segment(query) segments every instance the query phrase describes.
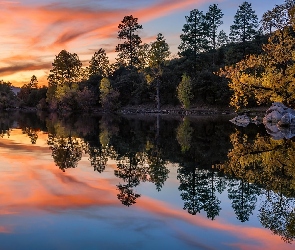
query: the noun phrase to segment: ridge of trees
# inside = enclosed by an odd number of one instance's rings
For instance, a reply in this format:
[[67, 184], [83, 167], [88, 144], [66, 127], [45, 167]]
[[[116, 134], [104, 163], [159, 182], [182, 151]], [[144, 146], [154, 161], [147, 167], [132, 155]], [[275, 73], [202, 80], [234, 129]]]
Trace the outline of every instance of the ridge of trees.
[[[13, 103], [20, 102], [20, 106], [36, 106], [40, 109], [62, 112], [88, 112], [98, 108], [110, 111], [129, 105], [138, 105], [145, 104], [153, 107], [158, 110], [164, 105], [181, 105], [186, 108], [197, 103], [217, 105], [230, 105], [237, 109], [250, 105], [269, 104], [269, 101], [282, 101], [290, 105], [294, 105], [292, 71], [293, 73], [294, 35], [294, 1], [286, 0], [284, 4], [275, 6], [272, 10], [265, 12], [262, 17], [260, 29], [257, 16], [250, 3], [245, 1], [239, 6], [230, 29], [229, 37], [221, 28], [223, 23], [222, 19], [224, 14], [217, 4], [210, 5], [206, 13], [194, 8], [185, 19], [180, 39], [178, 57], [172, 57], [168, 43], [162, 33], [157, 34], [156, 40], [148, 44], [142, 42], [139, 31], [143, 29], [137, 18], [131, 15], [125, 16], [118, 26], [118, 35], [119, 43], [114, 50], [118, 53], [115, 63], [111, 63], [104, 49], [100, 48], [96, 51], [90, 61], [88, 67], [82, 67], [82, 63], [77, 54], [62, 50], [53, 61], [48, 80], [48, 87], [39, 88], [31, 82], [38, 82], [37, 78], [33, 76], [30, 83], [24, 85]], [[183, 79], [190, 79], [189, 93], [184, 88]], [[183, 100], [190, 100], [190, 105], [184, 105]]]

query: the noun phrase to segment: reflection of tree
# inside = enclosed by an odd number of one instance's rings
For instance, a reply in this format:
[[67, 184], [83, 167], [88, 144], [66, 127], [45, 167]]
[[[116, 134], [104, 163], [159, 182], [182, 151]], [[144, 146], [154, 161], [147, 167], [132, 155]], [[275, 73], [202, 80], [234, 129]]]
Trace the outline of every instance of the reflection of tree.
[[241, 180], [232, 179], [229, 183], [228, 194], [229, 199], [232, 201], [232, 206], [238, 219], [242, 222], [248, 221], [250, 216], [253, 212], [255, 208], [257, 200], [257, 196], [259, 193], [259, 189], [257, 186]]
[[270, 229], [273, 233], [281, 236], [284, 241], [291, 243], [295, 238], [295, 200], [277, 194], [273, 192], [270, 192], [267, 199], [263, 202], [261, 207], [259, 211], [260, 212], [259, 217], [261, 224], [266, 228]]
[[168, 177], [169, 171], [167, 167], [166, 166], [166, 162], [163, 158], [161, 148], [160, 150], [157, 142], [155, 145], [152, 144], [148, 141], [146, 148], [146, 162], [148, 166], [147, 171], [147, 172], [149, 176], [148, 181], [149, 181], [155, 184], [156, 186], [157, 191], [160, 191]]
[[30, 127], [23, 127], [22, 129], [22, 133], [25, 134], [27, 134], [30, 139], [31, 139], [31, 143], [34, 144], [36, 144], [36, 142], [38, 138], [38, 130], [34, 129]]
[[140, 197], [140, 194], [137, 194], [133, 192], [133, 190], [129, 184], [124, 185], [118, 184], [120, 185], [117, 185], [119, 191], [120, 191], [118, 195], [117, 194], [118, 199], [122, 202], [122, 204], [129, 207], [129, 206], [134, 204], [136, 203], [136, 199]]
[[94, 171], [99, 171], [97, 172], [102, 173], [105, 169], [108, 158], [114, 158], [116, 154], [112, 146], [101, 146], [103, 145], [97, 146], [92, 146], [88, 145], [87, 148], [86, 152], [89, 154], [89, 160], [91, 164], [91, 165], [94, 169]]
[[219, 178], [216, 178], [215, 174], [209, 171], [199, 169], [193, 166], [191, 167], [188, 166], [179, 168], [177, 177], [180, 181], [179, 191], [183, 191], [182, 192], [181, 196], [184, 201], [184, 209], [187, 209], [190, 214], [194, 215], [202, 210], [206, 211], [207, 217], [213, 220], [217, 216], [218, 216], [221, 209], [220, 204], [220, 200], [216, 197], [215, 192], [217, 189], [217, 185], [220, 185]]
[[218, 173], [211, 171], [212, 172], [207, 172], [208, 176], [208, 181], [209, 197], [207, 201], [204, 205], [204, 209], [207, 213], [207, 217], [213, 220], [216, 216], [218, 216], [221, 209], [220, 205], [221, 201], [216, 197], [215, 193], [217, 190], [220, 194], [225, 190], [226, 186], [226, 182], [224, 178], [220, 176], [218, 176]]
[[0, 115], [0, 137], [3, 138], [6, 134], [9, 138], [10, 136], [11, 129], [13, 126], [14, 120], [16, 119], [15, 114], [16, 113], [10, 114], [12, 113], [1, 112]]
[[99, 171], [97, 172], [102, 173], [105, 169], [105, 168], [108, 158], [106, 150], [98, 147], [91, 147], [88, 149], [89, 159], [91, 165], [94, 169], [94, 171]]
[[280, 235], [285, 241], [289, 242], [295, 238], [295, 209], [294, 211], [295, 204], [294, 200], [286, 197], [294, 197], [295, 191], [295, 142], [291, 140], [275, 140], [268, 136], [264, 136], [257, 134], [254, 136], [243, 134], [237, 131], [231, 135], [232, 150], [228, 154], [228, 159], [226, 163], [221, 166], [226, 173], [240, 180], [231, 180], [228, 192], [234, 209], [238, 218], [242, 221], [247, 221], [255, 206], [257, 194], [261, 193], [261, 187], [265, 188], [266, 200], [263, 202], [258, 215], [262, 225], [271, 230], [276, 234]]
[[275, 140], [267, 136], [262, 136], [258, 134], [251, 140], [247, 135], [236, 132], [231, 135], [231, 140], [233, 148], [228, 154], [228, 160], [222, 167], [226, 173], [231, 175], [237, 178], [242, 179], [250, 183], [254, 183], [262, 186], [269, 190], [271, 190], [289, 195], [295, 195], [295, 142], [288, 140]]
[[119, 184], [117, 186], [120, 192], [117, 196], [120, 201], [125, 205], [129, 206], [136, 203], [136, 199], [141, 195], [134, 193], [132, 188], [139, 185], [140, 181], [146, 181], [147, 179], [146, 167], [144, 166], [143, 157], [142, 153], [128, 153], [127, 156], [119, 157], [118, 156], [117, 170], [114, 171], [115, 175], [121, 179], [128, 184], [123, 185]]
[[1, 129], [0, 132], [0, 137], [3, 138], [6, 134], [9, 138], [10, 137], [10, 133], [11, 129], [9, 128], [7, 129]]
[[193, 129], [190, 125], [190, 123], [187, 117], [185, 117], [182, 122], [177, 129], [177, 135], [176, 135], [178, 143], [179, 143], [181, 147], [181, 151], [184, 152], [188, 151], [190, 149], [192, 137]]
[[13, 123], [13, 119], [12, 122], [7, 115], [7, 114], [3, 113], [5, 114], [0, 114], [0, 137], [3, 138], [6, 134], [9, 138], [11, 129]]
[[78, 162], [81, 160], [83, 149], [83, 144], [79, 138], [71, 137], [72, 136], [64, 137], [55, 137], [54, 135], [50, 134], [48, 136], [48, 142], [47, 142], [50, 147], [52, 151], [52, 156], [57, 166], [63, 171], [65, 171], [65, 169], [78, 167], [77, 166]]

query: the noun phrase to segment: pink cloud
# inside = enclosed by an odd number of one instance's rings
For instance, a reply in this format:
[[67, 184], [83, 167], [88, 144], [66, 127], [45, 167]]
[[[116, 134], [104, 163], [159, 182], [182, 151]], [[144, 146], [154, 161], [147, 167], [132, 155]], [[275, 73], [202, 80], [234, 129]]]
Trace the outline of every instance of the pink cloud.
[[[48, 70], [52, 61], [59, 51], [65, 49], [73, 53], [82, 54], [89, 54], [88, 62], [92, 55], [90, 55], [91, 51], [102, 47], [101, 44], [108, 44], [107, 50], [113, 53], [118, 42], [117, 37], [118, 25], [125, 15], [132, 15], [139, 18], [139, 23], [144, 23], [157, 18], [165, 16], [182, 9], [195, 7], [207, 1], [203, 0], [196, 1], [192, 0], [177, 1], [179, 0], [161, 0], [163, 1], [147, 4], [145, 6], [131, 9], [123, 8], [119, 9], [95, 8], [85, 5], [82, 7], [62, 4], [52, 3], [45, 5], [40, 4], [34, 5], [26, 5], [22, 2], [2, 1], [0, 11], [0, 26], [2, 37], [2, 45], [6, 55], [1, 62], [9, 65], [1, 65], [0, 76], [8, 76], [16, 72], [24, 72], [40, 70]], [[23, 61], [16, 64], [12, 57], [23, 58]], [[34, 60], [34, 57], [45, 57], [42, 61]], [[147, 38], [151, 35], [147, 33]], [[144, 38], [142, 42], [146, 42]]]

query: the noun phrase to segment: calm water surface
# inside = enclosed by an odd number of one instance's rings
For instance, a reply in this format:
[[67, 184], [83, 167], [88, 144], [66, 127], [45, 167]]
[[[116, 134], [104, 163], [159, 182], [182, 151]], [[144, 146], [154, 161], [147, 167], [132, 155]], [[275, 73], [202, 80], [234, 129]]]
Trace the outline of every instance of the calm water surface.
[[115, 116], [79, 117], [69, 117], [61, 119], [54, 115], [49, 116], [32, 114], [2, 113], [0, 119], [0, 249], [268, 249], [294, 249], [295, 227], [295, 140], [290, 139], [274, 140], [268, 135], [264, 126], [251, 125], [246, 128], [238, 128], [228, 122], [229, 117], [201, 117], [195, 118], [144, 116], [119, 117]]

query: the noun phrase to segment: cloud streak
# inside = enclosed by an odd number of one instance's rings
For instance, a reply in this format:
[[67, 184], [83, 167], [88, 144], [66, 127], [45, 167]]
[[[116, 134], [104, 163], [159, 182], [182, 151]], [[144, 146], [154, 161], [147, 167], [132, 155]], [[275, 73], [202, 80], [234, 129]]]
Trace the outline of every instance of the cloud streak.
[[0, 76], [7, 76], [15, 73], [21, 71], [26, 71], [43, 70], [47, 70], [51, 68], [51, 63], [41, 63], [38, 62], [34, 63], [26, 63], [14, 65], [13, 66], [3, 67], [0, 68]]
[[[121, 8], [106, 6], [99, 4], [93, 5], [94, 1], [86, 2], [77, 2], [69, 1], [64, 4], [59, 4], [49, 1], [42, 4], [32, 4], [28, 5], [23, 2], [1, 1], [0, 16], [0, 27], [2, 35], [2, 50], [6, 52], [0, 56], [0, 76], [9, 76], [16, 72], [23, 72], [28, 75], [28, 71], [32, 71], [31, 75], [38, 70], [48, 70], [51, 63], [60, 50], [65, 49], [78, 54], [88, 55], [88, 62], [91, 57], [90, 51], [99, 49], [103, 44], [107, 44], [112, 47], [114, 52], [117, 41], [117, 27], [125, 15], [132, 15], [139, 18], [139, 23], [145, 23], [155, 19], [192, 6], [196, 6], [205, 2], [204, 0], [195, 1], [191, 0], [177, 1], [179, 0], [163, 0], [159, 2], [147, 2], [143, 5], [139, 4], [130, 9], [131, 1], [126, 1]], [[44, 55], [48, 56], [45, 61], [29, 61], [34, 57], [41, 57]], [[22, 58], [22, 62], [15, 63], [12, 57], [17, 57]]]

